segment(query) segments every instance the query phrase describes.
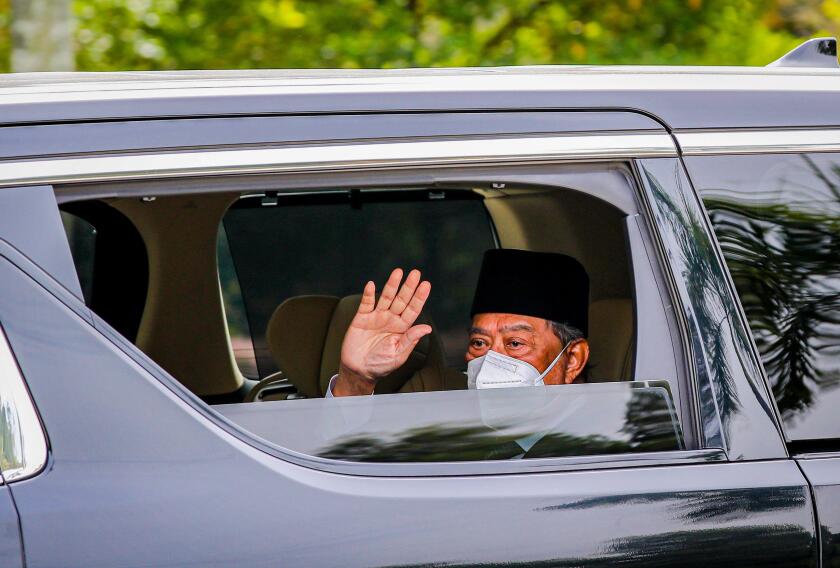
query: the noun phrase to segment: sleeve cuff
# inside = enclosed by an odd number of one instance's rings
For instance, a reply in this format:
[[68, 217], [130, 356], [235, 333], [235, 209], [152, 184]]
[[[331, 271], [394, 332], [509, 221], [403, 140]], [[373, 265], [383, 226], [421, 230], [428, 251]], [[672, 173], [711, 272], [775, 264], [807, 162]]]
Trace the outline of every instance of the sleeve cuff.
[[328, 384], [324, 398], [334, 398], [333, 391], [334, 384], [337, 379], [338, 375], [339, 374], [334, 374], [331, 378]]
[[[334, 374], [331, 378], [329, 382], [325, 393], [324, 398], [336, 398], [333, 392], [334, 384], [338, 377], [338, 374]], [[372, 392], [369, 396], [373, 396], [375, 393]]]

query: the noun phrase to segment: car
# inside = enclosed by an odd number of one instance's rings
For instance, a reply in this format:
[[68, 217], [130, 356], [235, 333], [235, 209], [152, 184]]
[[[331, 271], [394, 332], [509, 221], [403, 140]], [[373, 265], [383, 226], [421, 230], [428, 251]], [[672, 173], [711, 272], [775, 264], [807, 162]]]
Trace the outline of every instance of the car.
[[[3, 566], [530, 566], [681, 565], [830, 566], [840, 562], [840, 104], [836, 41], [822, 37], [764, 68], [585, 67], [28, 74], [0, 76], [0, 471], [0, 554]], [[483, 252], [497, 248], [566, 253], [582, 263], [590, 277], [589, 340], [592, 352], [586, 383], [563, 386], [480, 390], [467, 388], [464, 357], [470, 304]], [[433, 326], [405, 366], [378, 384], [375, 397], [324, 397], [365, 281], [382, 282], [394, 266], [421, 268], [434, 288], [421, 320]], [[524, 456], [500, 451], [525, 435], [540, 439]]]

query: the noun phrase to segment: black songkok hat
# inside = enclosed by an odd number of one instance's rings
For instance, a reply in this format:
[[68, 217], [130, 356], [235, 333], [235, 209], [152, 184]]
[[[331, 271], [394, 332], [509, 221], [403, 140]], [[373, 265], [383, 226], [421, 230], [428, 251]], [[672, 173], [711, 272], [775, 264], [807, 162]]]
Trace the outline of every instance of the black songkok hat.
[[494, 249], [485, 251], [470, 316], [485, 313], [506, 313], [536, 317], [569, 325], [578, 329], [586, 336], [588, 331], [589, 279], [584, 267], [576, 260], [568, 255], [508, 249]]

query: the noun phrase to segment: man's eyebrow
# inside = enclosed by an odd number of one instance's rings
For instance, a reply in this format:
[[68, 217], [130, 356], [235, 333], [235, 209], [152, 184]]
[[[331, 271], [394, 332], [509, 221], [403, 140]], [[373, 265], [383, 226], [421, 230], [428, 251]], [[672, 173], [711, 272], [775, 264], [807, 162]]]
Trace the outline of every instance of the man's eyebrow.
[[500, 328], [500, 332], [504, 332], [521, 331], [534, 332], [534, 328], [528, 324], [522, 323], [514, 324]]
[[476, 327], [471, 327], [469, 330], [469, 334], [472, 335], [476, 334], [485, 335], [490, 335], [489, 331], [485, 329]]

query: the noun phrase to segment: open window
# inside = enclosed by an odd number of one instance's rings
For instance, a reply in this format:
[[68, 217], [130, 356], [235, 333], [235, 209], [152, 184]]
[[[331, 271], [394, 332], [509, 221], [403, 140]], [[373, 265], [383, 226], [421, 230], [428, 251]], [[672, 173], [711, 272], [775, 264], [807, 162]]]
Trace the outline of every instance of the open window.
[[[176, 195], [152, 195], [66, 203], [63, 207], [77, 266], [92, 308], [189, 389], [230, 420], [274, 445], [321, 458], [373, 462], [450, 462], [605, 455], [690, 449], [694, 443], [682, 358], [680, 336], [667, 302], [668, 294], [628, 172], [620, 166], [575, 170], [573, 183], [466, 182], [338, 187], [291, 191], [282, 187], [263, 191], [222, 190]], [[470, 307], [483, 252], [494, 247], [565, 253], [582, 263], [590, 278], [589, 330], [590, 360], [580, 384], [528, 389], [468, 390], [464, 370]], [[434, 289], [420, 320], [433, 327], [404, 367], [377, 386], [377, 396], [324, 399], [330, 378], [337, 372], [341, 343], [367, 280], [381, 283], [393, 267], [420, 268]], [[101, 220], [85, 214], [91, 227], [75, 228], [73, 216], [92, 210], [108, 212], [139, 235], [141, 247], [121, 262], [136, 264], [134, 274], [144, 273], [142, 302], [129, 303], [137, 329], [113, 325], [128, 314], [101, 312], [93, 301], [96, 291], [113, 286], [94, 269], [103, 246], [119, 247], [121, 242], [97, 227]]]

